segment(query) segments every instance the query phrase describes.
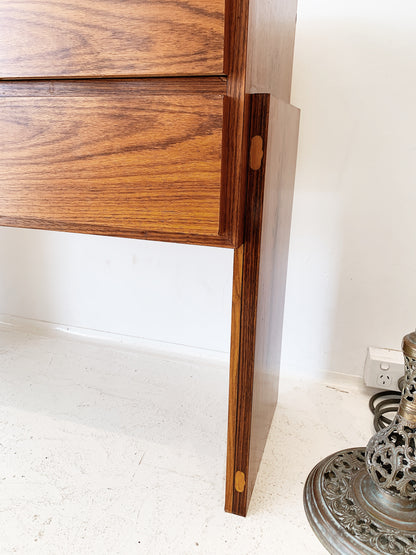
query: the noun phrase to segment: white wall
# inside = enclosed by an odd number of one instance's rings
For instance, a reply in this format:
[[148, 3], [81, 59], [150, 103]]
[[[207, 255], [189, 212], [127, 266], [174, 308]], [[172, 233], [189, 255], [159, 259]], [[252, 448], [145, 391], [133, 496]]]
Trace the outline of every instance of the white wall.
[[[416, 327], [416, 254], [413, 249], [416, 202], [416, 6], [413, 0], [299, 0], [292, 103], [302, 108], [298, 166], [290, 254], [283, 351], [283, 369], [288, 372], [307, 371], [314, 375], [326, 369], [361, 375], [367, 345], [398, 348], [402, 335]], [[232, 257], [230, 250], [24, 230], [0, 229], [0, 312], [216, 350], [226, 351], [229, 345]]]
[[115, 238], [8, 228], [0, 228], [0, 312], [21, 317], [104, 331], [224, 352], [229, 349], [232, 276], [232, 250]]
[[284, 337], [284, 368], [290, 372], [307, 368], [313, 373], [327, 369], [361, 375], [367, 345], [399, 348], [402, 336], [416, 327], [416, 254], [415, 243], [416, 185], [416, 3], [412, 0], [299, 0], [298, 21], [292, 96], [292, 102], [302, 109], [301, 127], [290, 255]]

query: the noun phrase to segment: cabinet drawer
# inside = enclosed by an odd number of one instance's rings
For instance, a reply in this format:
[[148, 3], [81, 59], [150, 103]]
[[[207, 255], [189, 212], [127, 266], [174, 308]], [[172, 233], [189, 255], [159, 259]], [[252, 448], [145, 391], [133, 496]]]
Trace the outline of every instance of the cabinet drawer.
[[0, 5], [0, 78], [87, 77], [178, 75], [217, 75], [223, 73], [224, 27], [224, 0], [174, 0], [167, 2], [163, 0], [65, 0], [1, 0]]
[[44, 81], [0, 82], [0, 224], [81, 232], [113, 234], [139, 237], [146, 233], [166, 233], [214, 236], [218, 235], [221, 185], [221, 161], [224, 83], [220, 78], [186, 80], [175, 79]]

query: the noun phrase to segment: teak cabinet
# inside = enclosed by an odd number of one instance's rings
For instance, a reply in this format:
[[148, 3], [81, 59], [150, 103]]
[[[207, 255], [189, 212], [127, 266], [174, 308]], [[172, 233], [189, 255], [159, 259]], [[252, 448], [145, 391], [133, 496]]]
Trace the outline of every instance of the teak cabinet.
[[297, 0], [89, 0], [9, 0], [0, 2], [0, 225], [153, 239], [234, 248], [234, 264], [225, 510], [245, 516], [277, 399], [283, 308], [299, 117], [298, 110], [289, 104]]

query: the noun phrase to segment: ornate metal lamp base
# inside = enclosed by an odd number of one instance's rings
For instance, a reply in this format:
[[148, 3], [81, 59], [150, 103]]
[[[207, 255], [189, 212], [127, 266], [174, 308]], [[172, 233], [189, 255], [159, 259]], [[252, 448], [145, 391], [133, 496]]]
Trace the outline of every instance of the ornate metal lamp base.
[[309, 522], [317, 536], [330, 553], [346, 555], [366, 555], [393, 554], [416, 555], [416, 501], [395, 497], [377, 487], [366, 470], [366, 451], [364, 447], [340, 451], [324, 459], [312, 470], [306, 482], [304, 492], [304, 505]]

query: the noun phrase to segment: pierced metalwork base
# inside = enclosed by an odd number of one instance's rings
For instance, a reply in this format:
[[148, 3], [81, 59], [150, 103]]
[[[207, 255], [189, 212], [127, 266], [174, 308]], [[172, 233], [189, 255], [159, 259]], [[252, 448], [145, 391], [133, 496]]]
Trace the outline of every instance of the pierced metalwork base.
[[346, 555], [369, 555], [391, 554], [416, 555], [416, 503], [408, 500], [403, 500], [382, 491], [373, 482], [367, 472], [365, 461], [365, 447], [340, 451], [324, 459], [312, 470], [306, 482], [304, 492], [304, 504], [309, 523], [322, 543], [330, 553]]

